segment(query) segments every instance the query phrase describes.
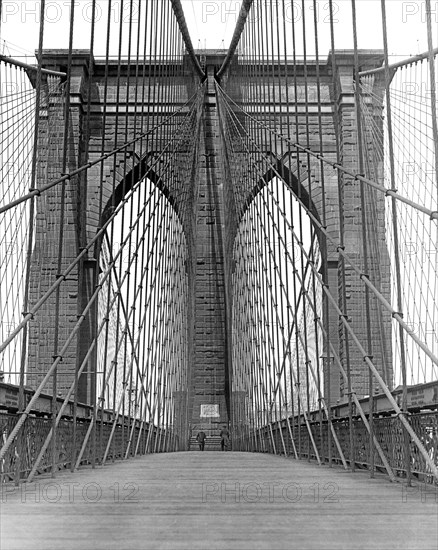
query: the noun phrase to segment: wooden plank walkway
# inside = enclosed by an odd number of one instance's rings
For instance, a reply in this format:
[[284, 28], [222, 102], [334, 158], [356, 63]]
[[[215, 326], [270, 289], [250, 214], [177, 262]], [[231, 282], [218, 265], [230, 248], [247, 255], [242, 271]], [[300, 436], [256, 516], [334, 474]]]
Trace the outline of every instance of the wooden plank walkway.
[[337, 468], [320, 467], [306, 462], [269, 455], [231, 452], [189, 452], [145, 456], [113, 464], [95, 470], [86, 469], [74, 474], [63, 472], [54, 480], [40, 478], [34, 483], [2, 492], [0, 518], [0, 550], [26, 549], [51, 550], [212, 549], [285, 549], [289, 550], [344, 549], [434, 549], [438, 548], [438, 507], [436, 495], [430, 487], [427, 493], [417, 487], [408, 490], [398, 483], [392, 484], [383, 478], [370, 480], [366, 472], [351, 473]]

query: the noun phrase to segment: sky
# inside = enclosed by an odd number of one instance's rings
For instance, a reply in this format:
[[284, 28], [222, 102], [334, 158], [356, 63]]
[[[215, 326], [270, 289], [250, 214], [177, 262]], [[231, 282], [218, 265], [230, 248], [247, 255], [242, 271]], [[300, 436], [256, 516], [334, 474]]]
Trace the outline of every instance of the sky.
[[[194, 48], [225, 48], [229, 45], [238, 16], [241, 0], [181, 0]], [[389, 54], [403, 58], [427, 50], [426, 29], [426, 3], [421, 1], [386, 0], [388, 26]], [[0, 31], [1, 35], [2, 53], [18, 55], [24, 51], [31, 53], [37, 48], [38, 40], [40, 0], [2, 0], [3, 7]], [[44, 48], [68, 48], [68, 30], [71, 0], [46, 0], [46, 22]], [[360, 48], [382, 48], [380, 8], [380, 0], [357, 0], [358, 44]], [[336, 49], [347, 49], [352, 47], [351, 0], [333, 0], [335, 23]], [[74, 48], [85, 48], [89, 47], [89, 35], [92, 0], [75, 0], [75, 23]], [[310, 30], [312, 24], [314, 5], [313, 0], [298, 1], [284, 0], [286, 22], [290, 25], [292, 18], [292, 3], [294, 8], [294, 17], [298, 29], [304, 17]], [[327, 0], [317, 0], [316, 6], [321, 56], [330, 50], [330, 35]], [[96, 49], [103, 54], [105, 45], [107, 0], [99, 0], [98, 5], [96, 35]], [[113, 0], [112, 18], [114, 27], [118, 26], [121, 3], [124, 2], [124, 13], [128, 14], [129, 0]], [[438, 31], [438, 1], [432, 1], [432, 23], [436, 46]], [[139, 0], [134, 0], [134, 18]], [[125, 15], [123, 23], [127, 27], [128, 23]], [[311, 31], [308, 42], [312, 43]], [[270, 0], [254, 0], [258, 2], [265, 2]]]
[[[195, 48], [223, 49], [229, 46], [241, 5], [241, 0], [181, 0], [192, 41]], [[3, 0], [0, 22], [0, 53], [35, 64], [33, 53], [38, 46], [40, 0]], [[426, 17], [426, 2], [422, 0], [416, 1], [386, 0], [388, 27], [388, 47], [392, 61], [410, 57], [427, 49]], [[308, 43], [308, 55], [312, 56], [314, 4], [316, 7], [320, 55], [323, 59], [330, 49], [330, 28], [328, 14], [328, 0], [306, 1], [278, 0], [285, 5], [284, 22], [291, 28], [293, 4], [297, 34], [306, 20]], [[45, 28], [43, 48], [68, 49], [70, 8], [71, 0], [46, 0]], [[357, 0], [358, 47], [362, 49], [382, 49], [381, 0]], [[351, 0], [333, 0], [336, 49], [351, 49], [353, 45], [352, 31]], [[74, 49], [88, 49], [90, 41], [91, 0], [75, 0]], [[96, 55], [105, 54], [108, 0], [98, 0], [95, 48]], [[130, 0], [112, 0], [111, 21], [112, 25], [111, 46], [111, 56], [117, 56], [117, 34], [120, 24], [120, 9], [122, 5], [129, 7]], [[438, 46], [438, 1], [431, 0], [432, 15], [433, 46]], [[426, 331], [433, 332], [433, 350], [438, 351], [438, 311], [435, 307], [433, 320], [426, 327]], [[425, 79], [422, 98], [411, 92], [407, 98], [420, 104], [427, 99], [429, 87]], [[417, 258], [417, 263], [413, 263], [410, 254], [411, 268], [404, 270], [411, 279], [424, 262], [422, 258]], [[125, 9], [122, 25], [124, 36], [128, 33], [128, 13]], [[411, 250], [414, 237], [407, 235], [405, 249]], [[134, 18], [137, 12], [139, 0], [133, 0]], [[402, 126], [400, 133], [407, 133], [406, 128]], [[400, 104], [409, 103], [401, 97]], [[428, 249], [433, 246], [425, 239]], [[255, 2], [268, 2], [271, 0], [255, 0]], [[430, 277], [426, 268], [426, 278]], [[302, 43], [297, 40], [299, 49]], [[438, 257], [435, 251], [433, 259]], [[146, 0], [141, 0], [144, 7]]]

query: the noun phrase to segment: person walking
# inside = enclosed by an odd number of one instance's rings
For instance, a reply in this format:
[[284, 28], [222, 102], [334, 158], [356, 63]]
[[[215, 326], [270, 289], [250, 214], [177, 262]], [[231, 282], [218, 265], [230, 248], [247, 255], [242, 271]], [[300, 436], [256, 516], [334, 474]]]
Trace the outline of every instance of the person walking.
[[199, 431], [196, 437], [196, 441], [197, 441], [199, 445], [200, 451], [204, 451], [206, 436], [206, 435], [203, 431]]
[[221, 441], [221, 450], [224, 451], [225, 451], [226, 448], [228, 448], [229, 442], [229, 432], [226, 426], [224, 426], [220, 433]]

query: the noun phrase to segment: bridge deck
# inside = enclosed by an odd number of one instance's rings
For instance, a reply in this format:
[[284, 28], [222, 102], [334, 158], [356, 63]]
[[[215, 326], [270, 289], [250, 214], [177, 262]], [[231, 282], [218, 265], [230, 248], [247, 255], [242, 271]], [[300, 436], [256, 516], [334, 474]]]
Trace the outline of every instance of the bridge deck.
[[320, 467], [301, 461], [251, 453], [190, 452], [147, 456], [118, 463], [96, 470], [86, 469], [76, 474], [62, 473], [54, 480], [41, 478], [30, 485], [8, 490], [2, 494], [0, 549], [82, 549], [228, 549], [313, 549], [398, 549], [437, 548], [438, 522], [436, 494], [421, 492], [418, 488], [408, 489], [381, 479], [370, 480], [365, 471], [354, 474], [336, 468]]

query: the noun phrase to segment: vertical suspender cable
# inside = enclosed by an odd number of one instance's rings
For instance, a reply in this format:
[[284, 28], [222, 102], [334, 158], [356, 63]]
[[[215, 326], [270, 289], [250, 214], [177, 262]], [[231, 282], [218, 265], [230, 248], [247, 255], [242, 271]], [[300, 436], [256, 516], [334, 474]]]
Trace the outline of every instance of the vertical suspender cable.
[[[29, 191], [35, 190], [37, 183], [37, 156], [39, 137], [39, 127], [42, 86], [42, 55], [44, 35], [45, 9], [45, 0], [42, 0], [40, 7], [40, 22], [39, 35], [38, 58], [38, 66], [36, 78], [35, 103], [34, 130], [34, 136], [32, 153], [31, 184]], [[34, 238], [35, 199], [33, 196], [30, 201], [29, 212], [29, 231], [27, 249], [26, 266], [25, 285], [23, 301], [23, 315], [26, 315], [29, 302], [29, 295], [31, 268], [31, 262]], [[28, 324], [26, 324], [23, 329], [20, 365], [18, 405], [18, 413], [22, 414], [25, 408], [24, 390], [25, 380], [25, 371], [27, 355]], [[21, 476], [21, 464], [24, 447], [21, 447], [22, 437], [20, 437], [18, 445], [18, 451], [16, 484]], [[1, 8], [0, 10], [0, 26], [1, 24]]]
[[[139, 324], [140, 318], [137, 322], [137, 312], [141, 308], [137, 308], [134, 301], [133, 309], [131, 333], [133, 334], [131, 360], [134, 360], [134, 353], [137, 357], [137, 367], [135, 381], [131, 378], [129, 393], [129, 403], [128, 420], [132, 420], [131, 433], [125, 454], [125, 460], [129, 454], [134, 455], [133, 451], [136, 447], [135, 436], [138, 435], [137, 430], [137, 417], [139, 409], [139, 384], [141, 372], [140, 366], [141, 362], [140, 349], [135, 350], [134, 347], [136, 343], [135, 335], [137, 335], [137, 342], [140, 342], [139, 329]], [[138, 94], [140, 78], [139, 74], [140, 64], [140, 40], [142, 27], [141, 23], [142, 11], [142, 3], [138, 2], [138, 23], [136, 41], [136, 47], [134, 105], [133, 135], [137, 135], [138, 113], [139, 103], [138, 98]], [[139, 258], [138, 251], [140, 247], [140, 230], [138, 225], [135, 234], [135, 243], [134, 286], [135, 290], [139, 284], [140, 291], [138, 301], [141, 304], [142, 294], [142, 280], [138, 281], [138, 271], [142, 272], [144, 264], [144, 255], [140, 253], [141, 263], [141, 267], [139, 267]], [[137, 216], [139, 216], [141, 209], [140, 192], [139, 190], [137, 201]], [[140, 153], [137, 158], [142, 158], [143, 140], [139, 143]], [[134, 174], [133, 170], [131, 185], [135, 185]], [[142, 132], [142, 123], [139, 131]], [[133, 395], [134, 397], [134, 403], [132, 407]], [[133, 159], [135, 159], [134, 151], [133, 153]]]
[[437, 108], [436, 78], [435, 69], [435, 57], [433, 53], [433, 38], [432, 33], [431, 8], [431, 4], [430, 0], [426, 0], [426, 15], [427, 33], [428, 53], [428, 57], [430, 80], [430, 96], [431, 118], [433, 138], [434, 148], [435, 172], [435, 181], [437, 189], [437, 210], [438, 208], [438, 131]]
[[[111, 33], [112, 0], [108, 0], [106, 37], [105, 66], [103, 93], [103, 103], [102, 124], [103, 130], [101, 140], [101, 150], [105, 150], [107, 118], [108, 120], [107, 108], [109, 72], [109, 53]], [[107, 289], [105, 301], [106, 305], [106, 310], [104, 319], [105, 323], [105, 331], [103, 339], [102, 362], [102, 374], [101, 379], [103, 383], [106, 379], [110, 320], [109, 322], [110, 308], [112, 272], [110, 272], [107, 284]], [[97, 404], [100, 409], [99, 446], [99, 453], [103, 447], [104, 430], [106, 430], [106, 425], [104, 425], [104, 415], [105, 405], [110, 406], [109, 400], [105, 396], [110, 394], [104, 389]], [[98, 213], [99, 217], [98, 228], [99, 231], [102, 221], [104, 181], [104, 175], [105, 165], [103, 161], [100, 165], [99, 176], [99, 200]], [[101, 251], [103, 238], [95, 245], [94, 255], [97, 264], [95, 269], [100, 270]], [[75, 391], [75, 405], [77, 401], [76, 395], [78, 391]]]
[[[85, 151], [87, 162], [89, 155], [90, 127], [92, 86], [92, 82], [94, 67], [94, 48], [95, 26], [96, 0], [93, 0], [92, 5], [91, 23], [90, 44], [88, 84], [87, 89], [87, 103], [85, 123]], [[96, 429], [97, 415], [96, 387], [97, 383], [97, 353], [94, 351], [93, 356], [91, 377], [90, 400], [92, 406], [93, 422], [92, 441], [91, 445], [92, 449], [91, 462], [92, 468], [95, 468], [97, 448], [96, 447], [97, 441], [96, 437], [97, 433]], [[93, 332], [95, 335], [94, 328], [97, 328], [98, 320], [97, 304], [94, 309], [95, 313], [92, 317], [90, 312], [90, 321], [93, 326]], [[93, 291], [97, 287], [98, 281], [98, 271], [99, 259], [97, 258], [93, 282]], [[79, 275], [78, 279], [79, 289], [79, 293], [82, 291], [83, 265], [82, 261], [79, 266]], [[82, 228], [81, 241], [81, 247], [86, 244], [86, 236]], [[81, 367], [77, 363], [75, 371], [76, 378], [76, 372]], [[86, 201], [86, 196], [81, 198]], [[82, 312], [78, 311], [79, 316]]]
[[[123, 357], [122, 416], [121, 457], [125, 458], [126, 440], [126, 432], [129, 436], [130, 424], [130, 413], [131, 395], [129, 391], [132, 383], [132, 370], [135, 364], [134, 357], [136, 358], [133, 347], [133, 343], [131, 342], [132, 349], [130, 355], [131, 360], [129, 361], [130, 371], [126, 372], [128, 353], [128, 339], [125, 335]], [[125, 143], [129, 138], [130, 100], [131, 78], [132, 35], [132, 31], [133, 0], [129, 0], [129, 18], [127, 42], [128, 42], [127, 67], [127, 77], [125, 89], [126, 99], [126, 108], [124, 120], [125, 127], [124, 136]], [[124, 155], [123, 180], [125, 183], [127, 179], [127, 164], [131, 155], [131, 164], [133, 167], [136, 159], [134, 149], [130, 154], [125, 148]], [[128, 308], [131, 285], [131, 268], [128, 268], [127, 273], [126, 293], [125, 297], [121, 296], [122, 306], [124, 301]], [[132, 220], [134, 212], [134, 200], [131, 199], [129, 209], [129, 228], [132, 229]], [[126, 248], [130, 258], [132, 253], [131, 249], [132, 245], [132, 232], [130, 229]], [[128, 400], [128, 415], [126, 415], [126, 400]], [[129, 331], [129, 322], [127, 322], [126, 331]], [[125, 309], [125, 317], [129, 314]], [[133, 182], [127, 182], [128, 186]], [[122, 226], [122, 231], [124, 230], [124, 226]]]
[[[306, 147], [310, 148], [309, 113], [308, 74], [307, 59], [307, 40], [306, 29], [305, 6], [304, 0], [302, 0], [301, 6], [302, 12], [301, 16], [302, 22], [303, 66], [304, 89], [305, 114], [304, 119], [306, 139]], [[303, 299], [303, 310], [304, 344], [305, 367], [306, 383], [306, 394], [307, 412], [310, 416], [310, 375], [309, 370], [310, 360], [308, 350], [308, 335], [307, 312], [306, 301]], [[306, 154], [306, 167], [309, 197], [309, 202], [312, 203], [312, 184], [310, 168], [310, 155]], [[303, 243], [303, 213], [300, 207], [299, 211], [300, 239]], [[304, 259], [301, 253], [300, 264], [303, 284], [305, 285], [304, 268]], [[309, 437], [307, 443], [308, 460], [310, 461], [310, 450], [311, 442]], [[299, 198], [301, 198], [301, 186], [299, 186]]]
[[[62, 167], [61, 176], [67, 172], [69, 137], [70, 115], [70, 94], [72, 62], [73, 36], [75, 8], [75, 1], [71, 0], [70, 9], [70, 19], [69, 40], [68, 57], [67, 78], [65, 91], [64, 125]], [[61, 198], [59, 218], [59, 237], [58, 246], [57, 277], [61, 277], [64, 248], [64, 231], [66, 200], [66, 181], [64, 180], [61, 185]], [[57, 403], [57, 368], [55, 368], [53, 373], [52, 382], [52, 428], [53, 432], [52, 439], [52, 465], [51, 472], [52, 478], [55, 477], [55, 471], [57, 468], [56, 446], [57, 442], [56, 423]], [[53, 359], [58, 358], [58, 349], [60, 310], [61, 287], [58, 285], [55, 296], [54, 344], [53, 353]]]
[[[362, 117], [360, 98], [359, 66], [357, 42], [356, 7], [355, 0], [351, 0], [352, 6], [353, 39], [354, 47], [355, 89], [356, 129], [358, 148], [357, 152], [359, 173], [364, 174], [363, 140]], [[362, 234], [362, 246], [364, 277], [370, 277], [370, 271], [368, 253], [367, 208], [364, 185], [360, 183], [360, 194]], [[368, 374], [369, 384], [369, 423], [370, 427], [369, 448], [369, 461], [370, 477], [374, 478], [374, 456], [375, 458], [373, 421], [374, 411], [374, 397], [373, 376], [370, 370]], [[371, 325], [370, 296], [368, 287], [365, 287], [364, 292], [366, 320], [367, 347], [367, 351], [369, 358], [373, 356], [372, 348]]]
[[[340, 163], [340, 149], [339, 134], [342, 123], [339, 114], [337, 96], [338, 90], [336, 58], [334, 36], [333, 1], [329, 0], [330, 33], [331, 41], [332, 74], [333, 82], [333, 116], [335, 129], [336, 151], [336, 162]], [[328, 422], [327, 437], [328, 457], [329, 467], [332, 467], [332, 443], [331, 432], [329, 426], [332, 419], [332, 414], [331, 393], [330, 389], [331, 383], [331, 364], [329, 331], [327, 331], [326, 341], [325, 345], [326, 349], [326, 372], [325, 379], [328, 387], [324, 389], [327, 402], [328, 412]], [[338, 191], [339, 213], [339, 243], [340, 249], [344, 249], [344, 213], [342, 179], [342, 175], [338, 171]], [[347, 315], [346, 293], [345, 264], [342, 256], [338, 261], [341, 263], [341, 289], [342, 309], [345, 316]], [[348, 338], [344, 331], [344, 340], [346, 348], [347, 371], [349, 380], [351, 378], [350, 369]], [[326, 323], [329, 323], [329, 318], [330, 310], [327, 297], [324, 293], [323, 299], [325, 306], [325, 311]], [[326, 259], [324, 272], [325, 278], [324, 284], [328, 287], [328, 267]]]
[[[317, 2], [313, 0], [314, 22], [315, 46], [316, 70], [317, 99], [318, 107], [318, 120], [319, 146], [320, 154], [324, 155], [323, 131], [322, 126], [321, 93], [321, 84], [319, 54], [318, 19]], [[317, 329], [320, 313], [318, 310], [315, 319], [316, 347], [317, 374], [318, 380], [317, 382], [319, 422], [320, 428], [320, 451], [324, 457], [324, 435], [321, 402], [323, 398], [323, 391], [321, 387], [320, 351], [319, 348], [319, 333]], [[323, 227], [327, 227], [326, 210], [326, 199], [325, 178], [324, 165], [321, 160], [319, 164], [321, 193], [322, 197], [321, 218]], [[327, 265], [327, 241], [320, 232], [319, 247], [320, 245], [320, 257], [322, 270], [326, 269]], [[315, 308], [316, 306], [316, 278], [312, 270], [313, 293]], [[312, 261], [314, 261], [313, 244], [312, 246]], [[350, 450], [352, 447], [350, 438]], [[329, 422], [327, 417], [327, 423]]]
[[[388, 137], [391, 189], [396, 191], [395, 174], [395, 167], [394, 148], [390, 86], [390, 79], [388, 45], [386, 11], [386, 4], [385, 0], [381, 0], [382, 27], [383, 35], [385, 74], [386, 107], [387, 111]], [[397, 301], [397, 313], [401, 316], [403, 307], [399, 247], [397, 206], [395, 198], [391, 197], [392, 223], [394, 245], [394, 253], [396, 277]], [[407, 395], [406, 353], [403, 327], [399, 323], [400, 354], [403, 390], [402, 393], [402, 412], [406, 417], [408, 414]], [[407, 483], [409, 486], [411, 483], [411, 464], [409, 435], [404, 430], [404, 453]]]

